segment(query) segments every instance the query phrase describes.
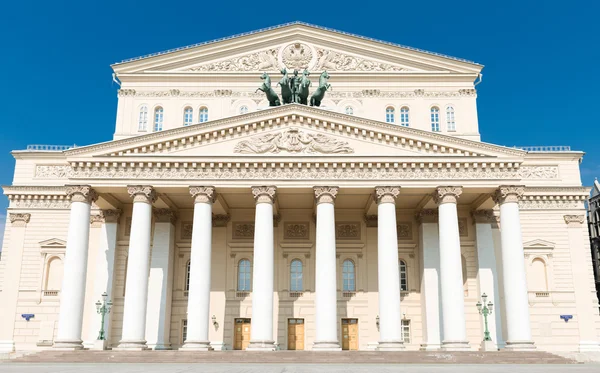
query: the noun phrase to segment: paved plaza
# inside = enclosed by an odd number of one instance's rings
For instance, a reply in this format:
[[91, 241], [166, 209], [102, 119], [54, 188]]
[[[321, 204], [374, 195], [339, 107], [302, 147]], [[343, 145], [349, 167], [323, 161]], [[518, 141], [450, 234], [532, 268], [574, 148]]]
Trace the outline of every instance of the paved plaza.
[[365, 373], [370, 372], [419, 373], [445, 372], [474, 373], [504, 373], [508, 372], [547, 373], [571, 372], [584, 373], [595, 373], [600, 370], [600, 366], [595, 364], [559, 365], [485, 365], [481, 364], [473, 365], [426, 365], [404, 364], [276, 364], [105, 364], [101, 363], [89, 364], [40, 364], [18, 363], [0, 363], [0, 372], [5, 373], [69, 373], [73, 372], [102, 373], [189, 373], [195, 372], [210, 373]]

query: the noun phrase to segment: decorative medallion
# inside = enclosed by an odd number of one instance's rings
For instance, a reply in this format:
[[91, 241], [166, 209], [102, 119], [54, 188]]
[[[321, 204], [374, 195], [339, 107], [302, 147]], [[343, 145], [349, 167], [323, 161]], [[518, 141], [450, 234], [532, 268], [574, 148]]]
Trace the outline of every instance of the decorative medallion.
[[181, 229], [181, 239], [190, 239], [192, 238], [193, 226], [193, 222], [189, 221], [185, 221], [187, 222], [182, 222]]
[[233, 230], [232, 233], [232, 239], [254, 239], [255, 224], [252, 222], [234, 222], [232, 225]]
[[412, 240], [412, 223], [408, 222], [400, 222], [398, 223], [397, 224], [397, 236], [399, 240]]
[[309, 222], [286, 222], [284, 225], [284, 239], [309, 239]]
[[361, 239], [361, 224], [358, 222], [340, 222], [336, 224], [336, 239], [344, 240]]
[[285, 66], [289, 69], [295, 69], [299, 70], [308, 68], [311, 61], [313, 57], [313, 53], [311, 48], [307, 45], [302, 43], [295, 43], [289, 45], [283, 49], [282, 57], [282, 61]]
[[343, 153], [347, 154], [355, 151], [347, 145], [348, 143], [326, 135], [308, 133], [296, 128], [291, 128], [282, 131], [254, 137], [248, 140], [244, 140], [238, 143], [234, 148], [234, 152], [251, 154], [278, 153], [285, 151], [291, 153], [317, 153], [328, 154]]

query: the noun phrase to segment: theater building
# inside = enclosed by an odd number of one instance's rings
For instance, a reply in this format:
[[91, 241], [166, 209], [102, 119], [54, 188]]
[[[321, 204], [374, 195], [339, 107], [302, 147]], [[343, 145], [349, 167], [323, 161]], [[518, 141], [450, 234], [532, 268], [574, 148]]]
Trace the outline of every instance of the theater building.
[[302, 23], [292, 23], [115, 63], [112, 67], [120, 84], [114, 137], [108, 141], [83, 147], [37, 146], [12, 152], [16, 161], [13, 184], [2, 188], [9, 201], [0, 270], [0, 351], [94, 348], [102, 322], [95, 305], [105, 291], [113, 306], [103, 323], [108, 349], [262, 350], [478, 350], [486, 327], [476, 305], [484, 292], [494, 306], [487, 323], [494, 348], [520, 350], [600, 351], [600, 320], [595, 292], [585, 205], [590, 189], [582, 186], [579, 164], [584, 153], [564, 147], [513, 148], [481, 142], [476, 103], [482, 64]]

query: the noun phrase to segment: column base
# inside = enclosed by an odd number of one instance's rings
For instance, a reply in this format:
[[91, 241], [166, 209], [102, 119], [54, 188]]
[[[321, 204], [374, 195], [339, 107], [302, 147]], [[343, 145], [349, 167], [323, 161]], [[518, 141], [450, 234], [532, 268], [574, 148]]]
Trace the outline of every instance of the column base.
[[312, 350], [317, 351], [340, 351], [342, 350], [340, 346], [338, 341], [315, 341], [312, 346]]
[[172, 350], [172, 347], [170, 343], [166, 344], [148, 344], [148, 349], [153, 350]]
[[190, 341], [186, 340], [184, 344], [181, 348], [182, 351], [212, 351], [213, 349], [210, 345], [210, 341]]
[[442, 341], [441, 350], [444, 351], [466, 351], [470, 350], [470, 347], [468, 341]]
[[107, 340], [95, 340], [92, 346], [88, 348], [91, 350], [107, 350], [108, 342]]
[[579, 352], [600, 352], [600, 342], [594, 341], [580, 341], [579, 344]]
[[506, 341], [506, 344], [504, 350], [515, 351], [528, 351], [535, 350], [536, 348], [533, 341]]
[[53, 346], [54, 349], [68, 351], [81, 350], [84, 348], [83, 343], [84, 342], [80, 339], [76, 340], [55, 340]]
[[483, 351], [498, 351], [498, 347], [494, 341], [485, 341], [485, 340], [481, 342], [480, 349], [478, 350]]
[[11, 353], [16, 351], [16, 349], [15, 344], [13, 340], [0, 340], [0, 353]]
[[121, 340], [119, 343], [118, 347], [113, 349], [113, 350], [120, 351], [139, 351], [148, 350], [148, 347], [146, 343], [146, 340]]
[[405, 349], [404, 343], [401, 339], [397, 341], [380, 341], [377, 348], [377, 351], [404, 351]]
[[437, 351], [441, 350], [441, 344], [437, 343], [425, 343], [421, 344], [419, 349], [422, 351]]
[[249, 343], [248, 348], [247, 346], [246, 351], [275, 351], [276, 349], [275, 342], [272, 340], [251, 340]]
[[226, 350], [228, 349], [226, 344], [224, 342], [220, 341], [211, 341], [210, 344], [214, 351], [219, 351]]

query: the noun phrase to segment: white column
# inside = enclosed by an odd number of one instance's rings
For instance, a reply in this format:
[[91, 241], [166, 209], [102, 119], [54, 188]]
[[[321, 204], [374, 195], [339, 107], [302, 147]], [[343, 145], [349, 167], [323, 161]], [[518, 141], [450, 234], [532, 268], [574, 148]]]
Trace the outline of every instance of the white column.
[[387, 351], [399, 351], [405, 349], [402, 337], [400, 301], [400, 285], [397, 230], [396, 219], [396, 208], [395, 201], [400, 191], [400, 187], [376, 187], [375, 196], [378, 206], [378, 286], [379, 298], [380, 338], [378, 350]]
[[461, 252], [459, 233], [457, 209], [457, 201], [462, 192], [462, 187], [447, 186], [445, 187], [438, 187], [434, 196], [435, 200], [438, 205], [439, 223], [440, 273], [440, 283], [442, 303], [443, 332], [442, 349], [449, 351], [470, 349], [466, 336], [466, 328], [464, 308], [464, 291], [463, 286]]
[[216, 195], [214, 187], [194, 186], [190, 188], [190, 193], [194, 199], [194, 210], [190, 267], [190, 278], [187, 316], [187, 338], [184, 342], [183, 349], [198, 351], [207, 351], [212, 350], [209, 339], [211, 273], [212, 231], [212, 205], [215, 201]]
[[150, 257], [150, 247], [152, 212], [152, 204], [156, 199], [156, 194], [152, 186], [128, 186], [128, 192], [133, 198], [133, 209], [129, 247], [125, 298], [124, 305], [122, 337], [118, 349], [123, 350], [140, 350], [147, 349], [145, 336], [146, 324], [146, 311], [148, 296], [148, 288]]
[[[23, 257], [24, 242], [27, 224], [28, 224], [32, 215], [28, 213], [14, 213], [10, 212], [8, 215], [9, 222], [6, 223], [5, 234], [6, 239], [4, 242], [3, 250], [5, 265], [3, 268], [4, 272], [4, 280], [0, 297], [0, 339], [0, 353], [10, 353], [15, 351], [14, 333], [15, 325], [15, 319], [19, 294], [19, 286]], [[5, 279], [13, 279], [11, 282]]]
[[67, 186], [66, 193], [71, 200], [71, 207], [65, 259], [63, 281], [60, 296], [60, 302], [59, 325], [54, 347], [62, 349], [82, 349], [82, 327], [86, 280], [88, 250], [89, 246], [90, 219], [91, 203], [97, 199], [97, 193], [89, 186]]
[[594, 296], [595, 290], [593, 279], [592, 261], [589, 244], [587, 237], [587, 219], [582, 213], [577, 215], [564, 215], [564, 220], [568, 227], [569, 246], [571, 255], [572, 267], [579, 269], [573, 272], [573, 278], [574, 284], [577, 314], [575, 316], [579, 330], [579, 352], [600, 352], [600, 344], [597, 332], [596, 323], [598, 319], [598, 306], [597, 301]]
[[170, 337], [171, 321], [174, 251], [174, 234], [177, 215], [173, 210], [161, 208], [152, 210], [155, 220], [152, 245], [148, 289], [148, 297], [146, 315], [146, 329], [145, 334], [148, 348], [156, 350], [164, 350], [171, 349]]
[[[106, 291], [108, 300], [113, 300], [114, 268], [115, 255], [117, 240], [117, 228], [119, 219], [122, 211], [118, 209], [113, 210], [102, 210], [99, 215], [92, 215], [92, 220], [95, 220], [92, 227], [96, 224], [101, 224], [96, 234], [91, 233], [91, 242], [96, 238], [99, 242], [97, 256], [92, 259], [95, 267], [95, 273], [93, 285], [93, 301], [101, 300], [101, 295]], [[89, 312], [90, 326], [86, 343], [94, 349], [105, 348], [110, 340], [111, 332], [111, 320], [112, 312], [106, 315], [104, 321], [104, 329], [105, 343], [100, 343], [96, 342], [99, 335], [99, 331], [101, 326], [101, 315], [97, 313], [95, 305], [93, 305], [93, 312]]]
[[506, 349], [517, 350], [529, 350], [535, 348], [531, 336], [530, 318], [524, 257], [518, 201], [525, 191], [523, 186], [500, 186], [493, 198], [500, 206], [500, 224], [501, 244], [504, 290], [505, 315], [507, 324]]
[[421, 299], [423, 322], [423, 342], [420, 347], [421, 350], [429, 350], [433, 351], [441, 349], [440, 332], [440, 315], [439, 276], [440, 268], [439, 245], [438, 210], [426, 209], [420, 211], [417, 217], [420, 223], [420, 232], [419, 236], [422, 250], [422, 270], [421, 293]]
[[339, 187], [315, 187], [314, 189], [317, 207], [316, 228], [316, 260], [315, 283], [315, 301], [316, 335], [312, 350], [341, 351], [338, 339], [337, 327], [339, 322], [337, 318], [336, 246], [335, 225], [334, 203]]
[[275, 345], [273, 334], [273, 300], [274, 278], [274, 243], [273, 220], [273, 205], [277, 189], [273, 186], [252, 187], [252, 192], [256, 202], [254, 242], [254, 250], [252, 302], [251, 339], [247, 349], [258, 351], [275, 351]]
[[[481, 348], [496, 350], [498, 346], [504, 343], [502, 336], [501, 319], [500, 294], [498, 286], [498, 279], [494, 240], [491, 226], [497, 222], [492, 210], [475, 210], [472, 214], [476, 230], [476, 244], [478, 263], [478, 271], [477, 275], [479, 294], [480, 297], [484, 292], [488, 297], [488, 301], [493, 301], [494, 307], [492, 315], [488, 317], [488, 328], [492, 341], [486, 344], [482, 340]], [[484, 318], [480, 316], [482, 335], [483, 337], [485, 331]]]

